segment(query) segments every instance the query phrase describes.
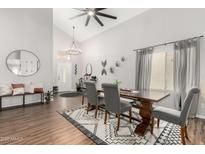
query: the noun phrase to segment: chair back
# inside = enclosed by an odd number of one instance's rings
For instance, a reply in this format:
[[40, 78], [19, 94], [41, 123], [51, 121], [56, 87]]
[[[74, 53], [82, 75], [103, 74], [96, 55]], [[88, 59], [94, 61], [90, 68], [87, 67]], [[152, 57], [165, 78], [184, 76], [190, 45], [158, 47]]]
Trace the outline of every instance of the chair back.
[[85, 82], [84, 82], [86, 86], [87, 99], [89, 104], [93, 105], [97, 105], [98, 103], [97, 89], [96, 88], [95, 82], [89, 81]]
[[120, 111], [120, 96], [119, 92], [118, 85], [114, 84], [104, 83], [103, 82], [102, 87], [104, 90], [105, 102], [105, 106], [106, 110], [116, 113], [119, 113]]
[[199, 88], [191, 88], [188, 93], [184, 101], [184, 105], [180, 115], [180, 120], [182, 123], [182, 125], [185, 125], [186, 123], [187, 117], [188, 119], [189, 112], [193, 102], [193, 99], [194, 95], [199, 94], [200, 91]]

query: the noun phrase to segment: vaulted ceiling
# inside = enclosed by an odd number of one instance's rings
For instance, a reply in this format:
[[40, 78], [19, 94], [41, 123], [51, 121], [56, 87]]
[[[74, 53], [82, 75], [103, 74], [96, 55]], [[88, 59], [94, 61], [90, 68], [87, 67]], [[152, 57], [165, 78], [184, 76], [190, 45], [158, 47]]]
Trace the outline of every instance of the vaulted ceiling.
[[81, 11], [75, 9], [67, 8], [55, 8], [57, 9], [53, 9], [53, 19], [54, 25], [71, 36], [72, 36], [72, 26], [75, 26], [75, 39], [80, 42], [84, 41], [107, 30], [116, 26], [148, 10], [149, 9], [141, 8], [110, 8], [100, 11], [100, 12], [112, 15], [117, 17], [117, 19], [115, 20], [109, 18], [101, 17], [103, 16], [98, 16], [104, 25], [103, 27], [99, 25], [97, 21], [93, 18], [91, 18], [89, 23], [86, 27], [85, 24], [87, 16], [81, 16], [77, 18], [70, 20], [69, 18], [82, 13]]

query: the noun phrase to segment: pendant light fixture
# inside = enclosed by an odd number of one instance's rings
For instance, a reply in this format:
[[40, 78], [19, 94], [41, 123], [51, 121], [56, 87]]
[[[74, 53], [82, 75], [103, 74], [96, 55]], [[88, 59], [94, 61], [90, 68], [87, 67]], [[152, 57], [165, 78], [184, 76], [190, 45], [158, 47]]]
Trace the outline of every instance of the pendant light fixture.
[[67, 51], [68, 56], [73, 55], [78, 55], [82, 53], [81, 49], [79, 49], [75, 41], [74, 36], [74, 32], [75, 28], [73, 25], [73, 38], [71, 47], [68, 51], [68, 53]]

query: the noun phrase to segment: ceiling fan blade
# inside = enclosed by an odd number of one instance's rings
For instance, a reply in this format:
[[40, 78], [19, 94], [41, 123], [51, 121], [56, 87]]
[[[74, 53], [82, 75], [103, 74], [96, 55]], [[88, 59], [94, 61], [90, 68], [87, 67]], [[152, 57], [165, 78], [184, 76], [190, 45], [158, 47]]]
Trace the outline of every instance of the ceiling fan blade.
[[110, 15], [99, 12], [96, 12], [97, 15], [109, 18], [116, 19], [117, 19], [117, 17]]
[[87, 26], [89, 22], [91, 16], [89, 14], [87, 17], [85, 26]]
[[81, 14], [79, 14], [68, 19], [71, 19], [69, 20], [76, 18], [87, 14], [87, 12]]
[[95, 18], [98, 23], [102, 26], [104, 26], [102, 22], [100, 20], [96, 15], [92, 16]]
[[96, 8], [93, 10], [98, 11], [100, 11], [105, 9], [107, 8]]
[[73, 9], [81, 11], [87, 11], [87, 9], [79, 8], [73, 8]]

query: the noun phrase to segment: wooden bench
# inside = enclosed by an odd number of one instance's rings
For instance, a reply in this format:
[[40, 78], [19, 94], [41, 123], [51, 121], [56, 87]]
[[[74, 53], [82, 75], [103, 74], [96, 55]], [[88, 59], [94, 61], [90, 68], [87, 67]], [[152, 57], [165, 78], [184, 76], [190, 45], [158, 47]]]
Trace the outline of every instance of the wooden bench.
[[[44, 103], [44, 93], [23, 93], [25, 94], [11, 95], [6, 95], [0, 96], [0, 111], [2, 111], [3, 110], [2, 105], [2, 98], [5, 97], [11, 97], [22, 96], [23, 98], [23, 102], [22, 107], [25, 107], [26, 103], [25, 105], [25, 97], [28, 95], [33, 95], [40, 94], [41, 96], [41, 103]], [[11, 106], [13, 107], [17, 107], [20, 105], [16, 106]], [[10, 108], [12, 107], [7, 107]]]

